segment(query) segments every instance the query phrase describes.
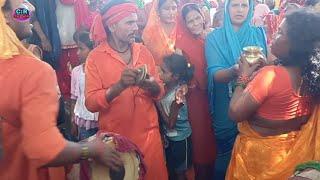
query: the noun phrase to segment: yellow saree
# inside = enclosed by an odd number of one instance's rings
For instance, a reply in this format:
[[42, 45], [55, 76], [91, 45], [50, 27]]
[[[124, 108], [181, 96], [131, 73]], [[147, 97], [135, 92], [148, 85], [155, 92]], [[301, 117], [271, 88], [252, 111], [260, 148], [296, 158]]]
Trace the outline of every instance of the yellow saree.
[[256, 133], [250, 126], [247, 121], [238, 124], [239, 132], [240, 132], [236, 140], [226, 178], [228, 180], [284, 180], [291, 176], [294, 172], [294, 168], [300, 163], [312, 160], [320, 160], [320, 106], [318, 105], [314, 110], [312, 115], [307, 123], [302, 127], [300, 131], [290, 132], [291, 133], [274, 136], [263, 137]]

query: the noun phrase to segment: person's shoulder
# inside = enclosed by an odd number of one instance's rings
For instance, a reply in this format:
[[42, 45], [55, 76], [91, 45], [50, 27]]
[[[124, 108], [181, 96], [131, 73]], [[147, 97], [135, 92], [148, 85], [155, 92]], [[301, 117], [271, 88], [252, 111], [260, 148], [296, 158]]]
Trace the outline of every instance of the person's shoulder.
[[140, 51], [140, 54], [149, 56], [153, 56], [152, 55], [150, 51], [147, 47], [148, 46], [146, 46], [142, 43], [134, 43], [133, 45], [135, 50], [138, 51]]
[[268, 66], [264, 66], [264, 67], [259, 70], [261, 71], [274, 71], [279, 67], [275, 65], [266, 65]]
[[79, 65], [73, 68], [72, 70], [72, 74], [73, 74], [80, 71], [83, 67], [82, 63], [81, 65]]
[[223, 27], [217, 27], [219, 28], [215, 28], [208, 33], [207, 37], [212, 37], [218, 35], [223, 32]]
[[263, 75], [264, 76], [266, 77], [264, 78], [269, 78], [274, 77], [277, 73], [279, 69], [279, 67], [274, 65], [267, 65], [269, 66], [265, 66], [258, 71], [258, 73]]
[[133, 43], [133, 46], [136, 48], [140, 49], [142, 51], [149, 51], [147, 47], [142, 43], [138, 42], [134, 42], [136, 43]]
[[88, 56], [88, 59], [90, 59], [93, 57], [95, 57], [95, 58], [92, 59], [98, 59], [96, 58], [98, 56], [102, 56], [100, 55], [107, 53], [108, 49], [108, 46], [106, 42], [102, 42], [93, 49], [90, 52]]
[[257, 84], [255, 83], [262, 84], [260, 83], [266, 84], [270, 84], [275, 81], [275, 80], [277, 76], [276, 69], [277, 67], [273, 65], [269, 65], [271, 66], [265, 66], [257, 71], [257, 72], [253, 77], [252, 75], [253, 81], [253, 83]]
[[17, 68], [18, 67], [21, 69], [25, 69], [25, 71], [32, 71], [30, 72], [39, 71], [54, 71], [52, 67], [49, 64], [34, 57], [21, 55], [17, 55], [19, 56], [15, 56], [14, 58], [17, 64]]
[[[19, 56], [15, 56], [12, 60], [14, 61], [15, 65], [15, 71], [18, 75], [19, 73], [20, 80], [24, 81], [25, 80], [32, 79], [33, 83], [37, 83], [35, 82], [41, 79], [44, 80], [44, 79], [48, 80], [55, 79], [56, 75], [54, 70], [49, 64], [34, 57], [23, 55], [17, 55]], [[17, 81], [19, 81], [18, 78]]]
[[206, 37], [206, 41], [210, 41], [214, 39], [224, 37], [223, 32], [224, 34], [224, 30], [223, 27], [219, 27], [215, 29], [214, 29], [210, 32], [208, 33]]

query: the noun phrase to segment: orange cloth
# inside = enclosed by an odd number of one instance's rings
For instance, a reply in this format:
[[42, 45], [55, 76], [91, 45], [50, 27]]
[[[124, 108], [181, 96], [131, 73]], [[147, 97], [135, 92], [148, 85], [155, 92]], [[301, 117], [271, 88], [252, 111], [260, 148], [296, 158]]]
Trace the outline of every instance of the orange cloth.
[[[86, 105], [89, 110], [93, 112], [99, 112], [99, 129], [102, 131], [113, 132], [126, 137], [136, 144], [143, 153], [145, 161], [147, 167], [146, 180], [167, 180], [167, 172], [164, 159], [163, 149], [160, 136], [157, 112], [153, 100], [150, 96], [149, 93], [138, 87], [130, 87], [125, 90], [110, 103], [107, 103], [105, 96], [107, 90], [120, 79], [122, 71], [128, 67], [117, 53], [105, 42], [91, 52], [87, 60], [86, 67]], [[148, 66], [148, 71], [151, 76], [155, 77], [156, 81], [161, 85], [161, 97], [164, 91], [163, 87], [156, 72], [156, 68], [151, 54], [146, 47], [140, 44], [134, 43], [132, 46], [132, 60], [133, 62], [131, 67], [136, 68], [145, 64]]]
[[137, 13], [138, 8], [137, 7], [134, 3], [121, 3], [123, 4], [116, 5], [110, 8], [103, 16], [103, 21], [106, 21], [106, 23], [109, 27], [110, 26], [120, 21], [126, 17], [127, 17], [133, 13]]
[[39, 180], [50, 179], [57, 180], [64, 179], [64, 168], [39, 168], [52, 160], [62, 151], [66, 144], [66, 142], [56, 126], [56, 118], [58, 110], [58, 101], [57, 82], [54, 70], [47, 64], [32, 57], [21, 55], [12, 58], [7, 61], [0, 59], [0, 115], [4, 120], [1, 125], [3, 130], [2, 135], [4, 142], [4, 158], [0, 163], [0, 180], [19, 180], [23, 179], [30, 180]]
[[175, 50], [176, 32], [176, 28], [174, 29], [170, 35], [167, 35], [163, 28], [161, 24], [160, 18], [158, 15], [158, 8], [159, 0], [154, 0], [150, 12], [147, 24], [143, 31], [142, 38], [144, 43], [148, 48], [151, 52], [154, 58], [156, 65], [160, 66], [162, 64], [163, 60], [164, 57], [169, 55], [173, 53]]
[[266, 119], [275, 120], [288, 120], [305, 115], [311, 114], [310, 109], [311, 109], [309, 99], [298, 95], [293, 88], [291, 79], [288, 71], [284, 67], [280, 66], [267, 66], [261, 70], [249, 84], [245, 91], [250, 93], [253, 98], [261, 105], [257, 111], [258, 116]]
[[193, 163], [205, 165], [213, 164], [215, 160], [216, 154], [216, 148], [214, 134], [212, 127], [212, 123], [209, 110], [209, 105], [207, 93], [207, 75], [206, 70], [207, 66], [206, 61], [204, 55], [204, 40], [199, 37], [194, 37], [187, 28], [180, 13], [177, 30], [177, 34], [176, 47], [182, 50], [184, 55], [185, 55], [190, 63], [195, 66], [194, 76], [192, 82], [192, 88], [189, 89], [189, 94], [187, 98], [188, 104], [189, 119], [191, 124], [192, 132], [191, 139], [192, 137]]
[[102, 21], [102, 16], [99, 14], [97, 14], [94, 19], [93, 24], [91, 27], [90, 32], [90, 40], [91, 38], [94, 42], [96, 46], [103, 42], [107, 40], [107, 35]]
[[138, 9], [136, 5], [133, 3], [121, 3], [123, 4], [116, 5], [111, 8], [103, 14], [97, 14], [94, 19], [93, 22], [92, 26], [90, 30], [90, 38], [95, 42], [96, 46], [107, 39], [107, 36], [104, 25], [105, 20], [109, 27], [110, 26], [120, 21], [126, 17], [127, 17], [133, 13], [137, 13]]
[[295, 167], [299, 164], [312, 160], [320, 160], [320, 106], [316, 106], [314, 111], [308, 122], [302, 127], [300, 131], [290, 132], [291, 133], [274, 136], [263, 137], [257, 134], [250, 126], [247, 121], [238, 124], [239, 134], [236, 140], [233, 151], [226, 178], [228, 180], [284, 180], [289, 178], [294, 173]]

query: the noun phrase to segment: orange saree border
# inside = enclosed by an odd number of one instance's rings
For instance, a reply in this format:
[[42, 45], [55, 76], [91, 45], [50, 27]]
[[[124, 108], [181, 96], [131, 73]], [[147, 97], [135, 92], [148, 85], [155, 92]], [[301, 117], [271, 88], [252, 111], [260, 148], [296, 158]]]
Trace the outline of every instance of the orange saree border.
[[250, 126], [247, 121], [237, 124], [240, 132], [237, 138], [233, 151], [232, 157], [229, 166], [226, 179], [229, 180], [265, 180], [269, 179], [276, 180], [288, 179], [294, 172], [294, 168], [301, 163], [312, 160], [320, 160], [320, 134], [320, 104], [314, 110], [312, 115], [307, 123], [302, 127], [300, 131], [293, 132], [276, 136], [263, 137], [257, 134]]

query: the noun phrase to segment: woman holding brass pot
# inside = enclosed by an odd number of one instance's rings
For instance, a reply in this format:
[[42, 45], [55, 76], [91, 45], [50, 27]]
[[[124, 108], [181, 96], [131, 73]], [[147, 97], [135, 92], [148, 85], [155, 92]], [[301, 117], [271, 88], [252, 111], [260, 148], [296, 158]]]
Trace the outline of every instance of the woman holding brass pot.
[[239, 132], [233, 150], [233, 152], [226, 179], [248, 180], [261, 179], [288, 179], [293, 173], [296, 165], [305, 162], [320, 159], [320, 74], [320, 35], [318, 31], [320, 27], [320, 14], [307, 10], [303, 9], [288, 14], [280, 26], [271, 46], [271, 51], [278, 59], [279, 65], [275, 65], [265, 66], [252, 76], [254, 70], [243, 57], [239, 63], [239, 75], [237, 81], [237, 85], [230, 103], [229, 115], [238, 125]]
[[225, 10], [224, 23], [222, 27], [214, 31], [208, 35], [206, 40], [205, 51], [208, 68], [208, 84], [210, 107], [211, 114], [214, 120], [213, 124], [215, 131], [217, 147], [217, 156], [215, 170], [215, 179], [224, 179], [225, 173], [229, 163], [234, 142], [238, 132], [236, 123], [231, 120], [228, 115], [229, 102], [232, 96], [235, 85], [235, 81], [238, 76], [238, 67], [237, 63], [240, 58], [244, 48], [248, 46], [256, 46], [262, 48], [262, 52], [265, 56], [267, 51], [265, 33], [263, 29], [258, 27], [254, 27], [250, 25], [253, 15], [253, 8], [254, 4], [252, 0], [229, 0], [224, 4], [226, 5]]

